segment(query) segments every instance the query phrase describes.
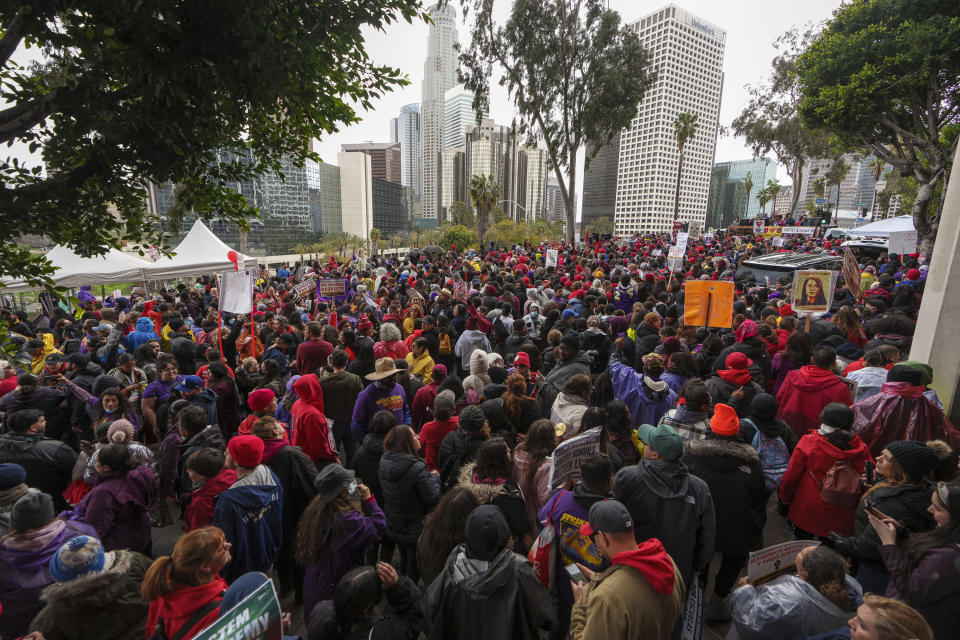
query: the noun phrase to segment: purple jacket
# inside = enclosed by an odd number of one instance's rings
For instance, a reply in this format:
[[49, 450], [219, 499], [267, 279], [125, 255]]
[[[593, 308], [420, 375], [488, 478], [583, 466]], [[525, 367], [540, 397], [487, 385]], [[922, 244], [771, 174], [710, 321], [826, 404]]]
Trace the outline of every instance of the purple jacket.
[[891, 579], [885, 596], [899, 599], [916, 609], [928, 623], [937, 639], [960, 638], [960, 549], [955, 546], [934, 548], [927, 552], [918, 565], [906, 580], [902, 580], [897, 576], [901, 557], [900, 550], [896, 545], [882, 545], [879, 550]]
[[74, 537], [82, 535], [97, 536], [96, 531], [90, 526], [81, 522], [56, 519], [42, 528], [26, 535], [15, 535], [0, 544], [0, 599], [3, 609], [0, 619], [0, 637], [16, 638], [27, 633], [29, 623], [44, 604], [40, 599], [40, 592], [54, 581], [48, 570], [49, 561], [62, 544]]
[[769, 389], [769, 393], [776, 395], [783, 383], [788, 373], [799, 368], [801, 366], [784, 357], [783, 351], [775, 355], [772, 360], [772, 370], [771, 375], [772, 379], [772, 385]]
[[631, 366], [623, 364], [619, 358], [618, 349], [611, 355], [609, 363], [609, 371], [615, 399], [623, 401], [629, 409], [633, 426], [638, 426], [642, 424], [658, 425], [660, 419], [666, 411], [676, 406], [677, 394], [664, 382], [660, 385], [655, 381], [656, 386], [663, 386], [663, 390], [656, 391], [643, 383], [644, 375], [636, 372]]
[[77, 506], [75, 512], [80, 519], [94, 528], [106, 551], [122, 549], [147, 553], [151, 543], [151, 531], [150, 510], [156, 501], [157, 488], [153, 472], [149, 467], [142, 466], [125, 473], [99, 474], [94, 486]]
[[682, 386], [691, 378], [668, 372], [665, 372], [660, 375], [660, 380], [666, 382], [669, 388], [679, 396]]
[[316, 559], [304, 569], [303, 602], [305, 612], [311, 612], [318, 603], [332, 598], [335, 586], [341, 577], [353, 569], [365, 564], [364, 552], [380, 540], [386, 529], [386, 517], [372, 496], [371, 499], [362, 505], [363, 515], [352, 510], [338, 515], [338, 527], [336, 536], [326, 547], [319, 550]]
[[351, 430], [357, 443], [361, 445], [367, 432], [367, 425], [374, 414], [381, 410], [388, 410], [394, 415], [397, 424], [410, 424], [412, 420], [404, 389], [401, 385], [397, 384], [391, 389], [383, 389], [375, 383], [367, 386], [357, 397], [354, 407], [351, 422]]

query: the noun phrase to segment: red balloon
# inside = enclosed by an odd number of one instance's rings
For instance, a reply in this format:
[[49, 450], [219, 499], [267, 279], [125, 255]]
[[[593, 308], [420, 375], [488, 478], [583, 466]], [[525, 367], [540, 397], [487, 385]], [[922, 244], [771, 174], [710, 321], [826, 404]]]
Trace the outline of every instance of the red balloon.
[[230, 250], [227, 254], [228, 260], [232, 262], [237, 270], [239, 270], [238, 260], [239, 258], [238, 254], [234, 250]]

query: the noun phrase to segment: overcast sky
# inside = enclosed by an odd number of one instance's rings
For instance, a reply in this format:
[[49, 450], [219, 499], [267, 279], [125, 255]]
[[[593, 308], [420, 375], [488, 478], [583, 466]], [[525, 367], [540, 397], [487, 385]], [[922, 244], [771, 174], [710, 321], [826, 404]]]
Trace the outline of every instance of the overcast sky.
[[[728, 127], [749, 99], [744, 85], [757, 83], [768, 78], [771, 60], [776, 54], [773, 44], [778, 36], [793, 26], [826, 20], [839, 4], [839, 0], [805, 0], [801, 2], [787, 2], [783, 0], [684, 0], [675, 4], [727, 30], [723, 67], [725, 76], [721, 105], [720, 124]], [[412, 83], [378, 100], [372, 112], [360, 113], [363, 121], [321, 141], [317, 150], [326, 162], [335, 163], [341, 143], [384, 142], [389, 140], [389, 120], [397, 114], [402, 105], [420, 101], [428, 26], [422, 23], [411, 25], [403, 22], [388, 27], [384, 33], [370, 29], [367, 33], [367, 49], [373, 61], [394, 66], [407, 74]], [[666, 5], [667, 3], [631, 0], [609, 0], [610, 7], [620, 12], [624, 23], [630, 23]], [[752, 154], [740, 138], [724, 137], [717, 142], [716, 162], [750, 158]], [[499, 123], [508, 124], [513, 114], [512, 104], [505, 90], [494, 84], [491, 94], [491, 116]], [[469, 45], [469, 33], [464, 29], [459, 0], [450, 0], [457, 11], [461, 46]], [[495, 5], [503, 12], [509, 7], [509, 0], [497, 0]], [[789, 184], [789, 178], [781, 166], [780, 183]]]

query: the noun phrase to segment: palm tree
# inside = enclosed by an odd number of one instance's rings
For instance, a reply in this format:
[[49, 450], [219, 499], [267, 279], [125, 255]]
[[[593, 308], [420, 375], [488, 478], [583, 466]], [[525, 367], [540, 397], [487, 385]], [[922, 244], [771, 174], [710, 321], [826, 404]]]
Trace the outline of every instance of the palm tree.
[[499, 186], [495, 183], [493, 175], [474, 175], [471, 180], [468, 191], [472, 203], [477, 212], [477, 229], [481, 252], [484, 247], [484, 238], [490, 226], [490, 212], [495, 204], [499, 201], [501, 193]]
[[765, 217], [765, 207], [767, 203], [772, 199], [769, 187], [763, 187], [758, 192], [758, 201], [761, 207], [761, 211], [760, 213], [761, 217]]
[[379, 247], [379, 243], [382, 237], [382, 231], [378, 228], [374, 228], [370, 230], [369, 237], [370, 253], [371, 257], [376, 257], [377, 253], [377, 248]]
[[[768, 201], [775, 201], [778, 194], [781, 190], [783, 186], [779, 183], [778, 179], [775, 178], [771, 180], [768, 180], [766, 187], [768, 197]], [[777, 212], [773, 211], [774, 215]]]
[[744, 182], [744, 187], [746, 194], [746, 201], [744, 214], [744, 218], [746, 218], [749, 210], [749, 197], [754, 185], [751, 172], [748, 172]]
[[683, 112], [678, 114], [674, 124], [678, 147], [679, 155], [677, 180], [675, 196], [674, 217], [674, 221], [678, 220], [679, 216], [679, 196], [685, 145], [695, 135], [697, 126], [698, 115], [687, 112]]

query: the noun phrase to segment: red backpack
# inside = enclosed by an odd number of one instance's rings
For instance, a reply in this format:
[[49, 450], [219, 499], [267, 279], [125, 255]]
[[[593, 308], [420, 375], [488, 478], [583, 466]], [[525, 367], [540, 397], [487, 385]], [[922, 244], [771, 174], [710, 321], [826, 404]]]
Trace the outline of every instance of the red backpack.
[[811, 469], [810, 475], [819, 489], [821, 499], [827, 504], [847, 508], [853, 508], [857, 506], [864, 491], [861, 474], [854, 469], [849, 460], [841, 459], [835, 461], [827, 471], [822, 480], [818, 482]]

